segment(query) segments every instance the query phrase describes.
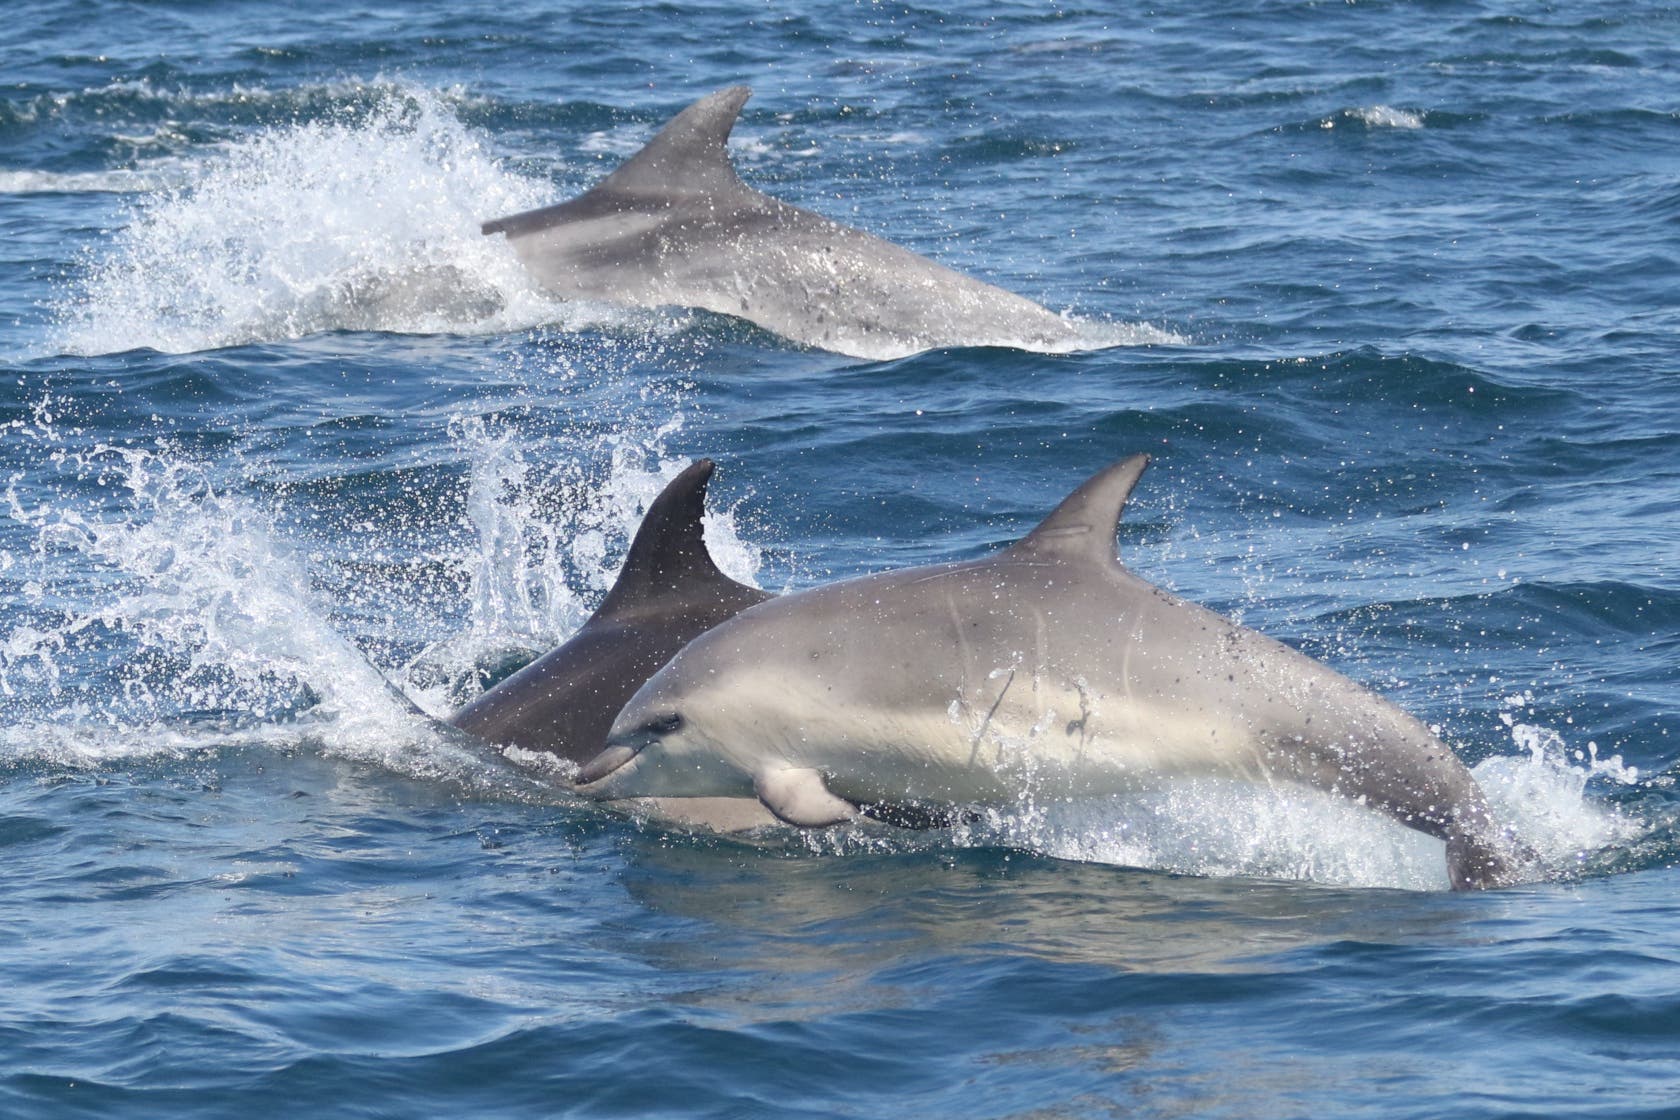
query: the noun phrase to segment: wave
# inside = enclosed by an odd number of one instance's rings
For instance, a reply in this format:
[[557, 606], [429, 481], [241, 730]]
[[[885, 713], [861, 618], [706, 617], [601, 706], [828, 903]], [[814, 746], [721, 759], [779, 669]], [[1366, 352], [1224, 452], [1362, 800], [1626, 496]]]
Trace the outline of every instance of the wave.
[[[218, 131], [237, 126], [264, 127], [277, 120], [335, 119], [347, 122], [363, 114], [379, 113], [390, 98], [409, 96], [417, 89], [405, 81], [377, 78], [370, 81], [351, 79], [277, 86], [242, 80], [256, 71], [207, 79], [193, 71], [158, 62], [146, 66], [139, 75], [70, 91], [40, 89], [24, 96], [0, 100], [0, 130], [40, 127], [65, 118], [79, 123], [102, 122], [87, 132], [121, 139], [118, 129], [139, 129], [148, 125], [177, 126], [184, 117]], [[482, 112], [490, 103], [457, 85], [431, 89], [432, 95], [459, 113]], [[158, 135], [181, 139], [180, 134], [168, 129]], [[194, 89], [193, 82], [218, 83]]]
[[[8, 755], [44, 756], [65, 764], [88, 764], [144, 752], [170, 754], [198, 745], [297, 738], [298, 730], [275, 730], [301, 716], [316, 730], [323, 713], [343, 713], [346, 744], [394, 740], [411, 747], [425, 742], [430, 733], [352, 645], [335, 631], [313, 595], [295, 552], [276, 534], [272, 520], [248, 501], [223, 491], [201, 464], [146, 450], [100, 446], [71, 457], [66, 469], [84, 477], [95, 477], [127, 496], [122, 513], [46, 504], [28, 507], [14, 490], [8, 491], [12, 519], [35, 533], [37, 554], [60, 562], [37, 575], [36, 602], [60, 604], [11, 629], [0, 646], [0, 694], [6, 699]], [[59, 575], [65, 553], [78, 556], [102, 576], [73, 582]]]
[[[1341, 798], [1309, 789], [1263, 787], [1236, 781], [1204, 779], [1174, 782], [1152, 791], [1106, 803], [1036, 806], [995, 819], [983, 833], [1053, 857], [1218, 877], [1234, 876], [1299, 880], [1350, 886], [1432, 890], [1447, 888], [1443, 843]], [[1498, 819], [1527, 854], [1524, 880], [1544, 881], [1575, 877], [1594, 858], [1635, 846], [1660, 829], [1589, 790], [1589, 786], [1638, 787], [1644, 776], [1617, 756], [1601, 757], [1595, 743], [1572, 744], [1562, 731], [1524, 718], [1534, 697], [1519, 692], [1504, 698], [1498, 718], [1509, 734], [1509, 750], [1478, 762], [1471, 770]]]
[[1559, 581], [1510, 577], [1502, 568], [1492, 589], [1434, 599], [1379, 600], [1323, 613], [1316, 617], [1315, 624], [1330, 629], [1355, 628], [1383, 617], [1390, 625], [1411, 627], [1424, 618], [1476, 618], [1479, 631], [1495, 639], [1519, 640], [1536, 619], [1544, 619], [1550, 630], [1560, 630], [1573, 638], [1602, 645], [1605, 641], [1623, 639], [1650, 640], [1652, 635], [1680, 632], [1680, 589], [1607, 580], [1589, 581]]
[[[991, 810], [948, 835], [909, 839], [873, 828], [799, 838], [810, 851], [842, 853], [856, 849], [898, 852], [943, 847], [1020, 850], [1055, 859], [1214, 878], [1236, 877], [1296, 881], [1350, 887], [1433, 891], [1449, 888], [1443, 843], [1346, 799], [1303, 787], [1257, 785], [1228, 778], [1173, 779], [1125, 796], [1040, 803], [1025, 795], [1019, 805]], [[1560, 732], [1516, 718], [1527, 697], [1514, 695], [1502, 715], [1514, 749], [1473, 766], [1472, 772], [1498, 819], [1526, 853], [1521, 874], [1524, 882], [1576, 879], [1652, 845], [1667, 853], [1675, 845], [1672, 827], [1589, 791], [1589, 785], [1635, 788], [1643, 776], [1616, 757], [1600, 758], [1595, 747], [1571, 747]]]
[[91, 172], [59, 172], [28, 170], [0, 171], [0, 194], [26, 195], [54, 193], [58, 194], [133, 193], [155, 191], [177, 185], [184, 174], [177, 169], [160, 169], [119, 169]]
[[1372, 106], [1348, 108], [1316, 121], [1317, 128], [1328, 130], [1337, 128], [1359, 127], [1367, 129], [1384, 129], [1415, 130], [1424, 128], [1429, 115], [1422, 111], [1397, 108], [1384, 104], [1377, 104]]

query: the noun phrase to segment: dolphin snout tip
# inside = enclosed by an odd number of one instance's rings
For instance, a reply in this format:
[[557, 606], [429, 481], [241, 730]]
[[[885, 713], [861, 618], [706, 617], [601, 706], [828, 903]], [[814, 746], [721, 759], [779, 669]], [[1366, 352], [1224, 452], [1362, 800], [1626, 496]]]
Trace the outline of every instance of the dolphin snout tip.
[[595, 783], [617, 771], [636, 756], [639, 752], [637, 748], [623, 744], [614, 744], [610, 744], [583, 766], [578, 773], [575, 782], [580, 787]]

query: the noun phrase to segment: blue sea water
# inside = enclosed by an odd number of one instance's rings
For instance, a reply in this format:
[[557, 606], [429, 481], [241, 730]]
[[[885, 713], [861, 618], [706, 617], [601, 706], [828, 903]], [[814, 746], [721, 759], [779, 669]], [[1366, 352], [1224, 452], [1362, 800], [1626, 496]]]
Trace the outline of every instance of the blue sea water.
[[[7, 10], [0, 84], [0, 1113], [7, 1116], [1680, 1117], [1680, 739], [1680, 13], [1653, 2], [1594, 8], [1498, 2], [912, 6], [885, 4], [283, 4], [47, 0]], [[601, 599], [648, 499], [693, 458], [718, 459], [707, 538], [729, 572], [777, 591], [890, 567], [978, 556], [1015, 538], [1100, 465], [1139, 450], [1154, 455], [1119, 540], [1134, 571], [1321, 657], [1440, 729], [1541, 862], [1528, 883], [1479, 895], [1447, 893], [1439, 845], [1345, 804], [1200, 784], [1133, 801], [1027, 813], [988, 833], [707, 839], [635, 824], [483, 761], [409, 708], [442, 716], [481, 688], [482, 670], [561, 642]], [[741, 81], [755, 87], [731, 148], [749, 182], [1066, 311], [1112, 344], [1066, 355], [963, 347], [871, 363], [793, 346], [743, 323], [697, 312], [554, 303], [478, 222], [578, 192], [696, 96]]]

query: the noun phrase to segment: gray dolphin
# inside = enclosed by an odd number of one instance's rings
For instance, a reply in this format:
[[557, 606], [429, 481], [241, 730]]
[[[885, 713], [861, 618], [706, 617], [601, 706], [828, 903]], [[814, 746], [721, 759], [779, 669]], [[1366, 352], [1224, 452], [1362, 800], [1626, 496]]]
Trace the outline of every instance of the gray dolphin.
[[1362, 802], [1445, 842], [1454, 887], [1483, 887], [1510, 881], [1512, 854], [1478, 787], [1458, 757], [1420, 722], [1339, 673], [1278, 642], [1145, 582], [1117, 561], [1115, 539], [1123, 507], [1148, 460], [1141, 454], [1111, 466], [1080, 487], [1028, 536], [987, 559], [886, 572], [795, 593], [752, 608], [696, 639], [639, 690], [615, 721], [605, 750], [579, 772], [580, 791], [598, 797], [756, 794], [782, 821], [811, 828], [838, 823], [877, 803], [1018, 805], [1024, 792], [1040, 798], [1112, 794], [1179, 776], [1211, 775], [1307, 785]]
[[751, 90], [739, 85], [706, 96], [682, 111], [640, 151], [592, 189], [569, 202], [485, 222], [484, 234], [505, 233], [523, 264], [545, 288], [562, 297], [600, 299], [640, 306], [681, 305], [737, 316], [791, 340], [856, 357], [885, 360], [937, 347], [993, 345], [1070, 351], [1082, 345], [1072, 324], [1037, 303], [938, 265], [893, 243], [767, 196], [739, 180], [724, 145]]
[[[700, 459], [674, 478], [650, 505], [614, 585], [600, 607], [568, 641], [489, 689], [446, 722], [493, 744], [549, 754], [576, 764], [594, 757], [603, 747], [614, 717], [630, 697], [688, 641], [740, 611], [771, 598], [770, 593], [736, 582], [718, 569], [703, 541], [702, 519], [707, 484], [716, 466], [710, 459]], [[726, 830], [774, 822], [758, 803], [744, 799], [699, 799], [675, 806], [641, 800], [625, 808]]]

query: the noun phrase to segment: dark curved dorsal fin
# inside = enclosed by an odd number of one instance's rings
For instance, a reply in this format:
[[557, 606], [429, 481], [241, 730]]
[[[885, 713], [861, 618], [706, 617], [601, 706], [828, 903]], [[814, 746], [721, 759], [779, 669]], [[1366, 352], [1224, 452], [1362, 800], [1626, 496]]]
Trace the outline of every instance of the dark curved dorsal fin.
[[743, 595], [769, 599], [769, 594], [736, 582], [719, 570], [704, 543], [702, 522], [707, 484], [715, 469], [714, 461], [702, 458], [675, 477], [651, 503], [634, 538], [616, 582], [594, 617], [598, 618], [633, 609], [669, 595], [695, 593], [709, 587], [719, 595]]
[[1109, 466], [1082, 484], [1030, 533], [1011, 547], [1010, 552], [1088, 563], [1118, 564], [1116, 538], [1124, 506], [1149, 460], [1148, 454], [1138, 454]]
[[726, 141], [751, 90], [745, 86], [733, 86], [703, 97], [679, 113], [643, 148], [583, 195], [565, 202], [484, 222], [481, 227], [482, 234], [504, 233], [511, 237], [532, 233], [563, 222], [648, 204], [747, 189], [737, 176], [728, 155]]
[[752, 93], [748, 86], [734, 86], [703, 97], [679, 113], [642, 149], [589, 192], [621, 193], [702, 194], [723, 191], [742, 186], [728, 155], [726, 143], [741, 110]]

